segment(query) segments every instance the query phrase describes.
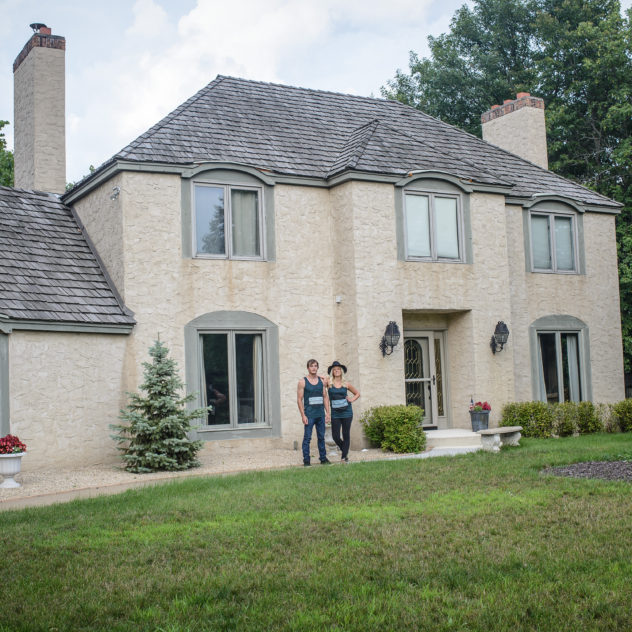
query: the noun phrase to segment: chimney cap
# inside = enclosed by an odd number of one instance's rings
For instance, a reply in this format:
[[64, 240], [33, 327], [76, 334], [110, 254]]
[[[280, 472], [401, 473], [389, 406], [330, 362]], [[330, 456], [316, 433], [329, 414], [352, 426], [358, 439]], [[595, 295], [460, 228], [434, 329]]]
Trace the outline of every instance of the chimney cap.
[[35, 33], [39, 32], [41, 28], [47, 28], [46, 24], [42, 23], [33, 23], [29, 25]]

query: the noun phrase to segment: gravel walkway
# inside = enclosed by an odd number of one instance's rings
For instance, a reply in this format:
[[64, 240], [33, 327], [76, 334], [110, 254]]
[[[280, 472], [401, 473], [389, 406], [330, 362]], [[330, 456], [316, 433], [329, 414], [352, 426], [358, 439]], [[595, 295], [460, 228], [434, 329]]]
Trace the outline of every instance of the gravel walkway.
[[549, 474], [557, 476], [562, 476], [578, 478], [591, 478], [609, 480], [620, 480], [632, 482], [632, 461], [593, 461], [557, 467], [549, 468], [542, 471], [543, 474]]

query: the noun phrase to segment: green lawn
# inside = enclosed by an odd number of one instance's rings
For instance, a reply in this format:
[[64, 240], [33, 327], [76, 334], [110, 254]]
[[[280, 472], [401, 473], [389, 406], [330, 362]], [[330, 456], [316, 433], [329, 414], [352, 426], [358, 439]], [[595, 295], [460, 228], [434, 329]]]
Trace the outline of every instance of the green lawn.
[[587, 460], [632, 459], [632, 433], [551, 440], [525, 440], [520, 448], [436, 459], [387, 461], [196, 479], [56, 506], [0, 513], [1, 568], [0, 593], [0, 631], [120, 630], [192, 631], [209, 630], [485, 630], [571, 630], [624, 630], [632, 628], [632, 484], [542, 476], [542, 467]]

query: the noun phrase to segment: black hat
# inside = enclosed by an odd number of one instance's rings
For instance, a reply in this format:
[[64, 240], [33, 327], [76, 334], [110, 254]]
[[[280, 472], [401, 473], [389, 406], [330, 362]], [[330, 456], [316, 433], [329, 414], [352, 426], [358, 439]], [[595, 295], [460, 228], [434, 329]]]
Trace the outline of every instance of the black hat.
[[335, 367], [341, 367], [341, 368], [345, 374], [347, 371], [347, 367], [336, 360], [328, 367], [327, 372], [329, 374], [331, 374], [332, 369]]

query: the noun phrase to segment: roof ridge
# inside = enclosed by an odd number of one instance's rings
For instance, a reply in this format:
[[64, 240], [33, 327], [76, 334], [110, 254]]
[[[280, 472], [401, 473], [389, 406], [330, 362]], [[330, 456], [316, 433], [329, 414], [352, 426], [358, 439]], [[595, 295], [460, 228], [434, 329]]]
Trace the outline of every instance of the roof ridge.
[[407, 138], [418, 144], [430, 146], [435, 152], [448, 156], [457, 163], [462, 163], [486, 175], [491, 178], [496, 180], [501, 184], [505, 184], [515, 186], [515, 182], [510, 182], [496, 174], [488, 171], [480, 167], [479, 165], [460, 155], [456, 156], [449, 150], [442, 147], [438, 147], [435, 143], [427, 139], [422, 142], [410, 133], [401, 130], [384, 123], [384, 127], [394, 133]]
[[[349, 135], [325, 176], [328, 178], [348, 168], [354, 168], [364, 153], [369, 142], [380, 123], [379, 119], [375, 118], [354, 129]], [[344, 154], [346, 149], [350, 149], [350, 156], [344, 164]], [[342, 163], [338, 168], [338, 161]], [[351, 148], [355, 143], [355, 147]]]
[[116, 153], [113, 158], [115, 158], [125, 151], [130, 150], [133, 146], [139, 142], [147, 140], [169, 123], [183, 110], [187, 108], [198, 100], [209, 91], [213, 89], [223, 81], [225, 77], [218, 75], [217, 77], [164, 117], [150, 128]]

